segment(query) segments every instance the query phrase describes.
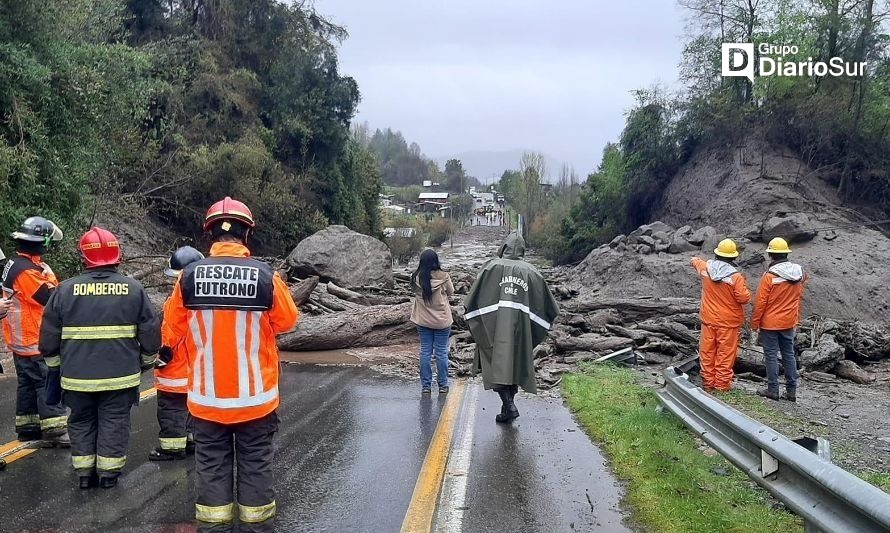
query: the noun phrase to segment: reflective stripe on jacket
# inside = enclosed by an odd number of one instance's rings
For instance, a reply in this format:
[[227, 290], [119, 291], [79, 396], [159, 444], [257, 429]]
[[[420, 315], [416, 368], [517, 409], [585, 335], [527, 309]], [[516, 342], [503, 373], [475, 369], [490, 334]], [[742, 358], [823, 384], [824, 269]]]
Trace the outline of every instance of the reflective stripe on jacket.
[[168, 310], [171, 301], [169, 298], [164, 305], [164, 319], [161, 326], [161, 333], [162, 345], [171, 348], [174, 354], [173, 359], [163, 367], [156, 368], [154, 372], [155, 382], [155, 387], [159, 390], [167, 392], [184, 394], [188, 392], [188, 364], [189, 358], [186, 345], [183, 338], [176, 336], [167, 318]]
[[[199, 418], [225, 424], [232, 424], [260, 418], [275, 410], [279, 403], [279, 362], [276, 335], [289, 331], [296, 325], [299, 313], [286, 285], [277, 273], [263, 263], [250, 259], [250, 252], [245, 246], [235, 243], [214, 243], [209, 258], [189, 265], [177, 282], [165, 312], [165, 322], [169, 324], [172, 335], [185, 341], [185, 350], [176, 350], [174, 359], [187, 355], [188, 359], [188, 403], [191, 414]], [[268, 296], [260, 293], [267, 277], [272, 281], [269, 304], [264, 303]], [[200, 302], [187, 309], [186, 300]]]
[[58, 285], [57, 279], [50, 269], [43, 264], [40, 256], [31, 256], [19, 253], [8, 261], [3, 271], [3, 293], [7, 297], [15, 291], [10, 310], [3, 322], [3, 330], [6, 343], [10, 351], [21, 356], [39, 356], [38, 344], [43, 310], [53, 289]]
[[524, 242], [517, 233], [512, 233], [499, 253], [499, 258], [492, 260], [484, 266], [464, 301], [466, 311], [464, 318], [476, 344], [476, 350], [472, 371], [475, 375], [481, 371], [485, 388], [489, 389], [504, 385], [518, 385], [528, 392], [536, 392], [536, 378], [533, 351], [546, 337], [559, 312], [559, 307], [540, 272], [532, 265], [520, 259], [524, 252]]
[[760, 329], [781, 331], [795, 328], [799, 325], [804, 287], [808, 277], [799, 265], [787, 261], [783, 261], [772, 265], [768, 271], [762, 276], [757, 293], [757, 297], [751, 323], [752, 329], [756, 330]]
[[61, 366], [62, 388], [70, 391], [93, 392], [125, 389], [139, 386], [143, 354], [155, 354], [160, 348], [159, 320], [140, 283], [118, 273], [112, 268], [92, 270], [62, 283], [50, 298], [45, 311], [41, 328], [39, 348], [50, 367]]
[[721, 261], [713, 260], [705, 261], [699, 258], [693, 258], [692, 264], [698, 273], [702, 281], [702, 289], [700, 318], [703, 323], [711, 326], [732, 328], [739, 327], [744, 323], [744, 305], [750, 302], [751, 296], [745, 282], [744, 276], [731, 264]]

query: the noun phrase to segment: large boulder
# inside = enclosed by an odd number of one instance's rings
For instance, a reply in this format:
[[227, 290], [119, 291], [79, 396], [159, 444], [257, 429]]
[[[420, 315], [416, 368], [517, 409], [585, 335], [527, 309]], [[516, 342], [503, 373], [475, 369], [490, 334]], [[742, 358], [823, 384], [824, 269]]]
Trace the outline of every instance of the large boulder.
[[626, 242], [626, 236], [623, 234], [617, 236], [609, 243], [609, 247], [612, 248], [616, 248], [621, 244]]
[[700, 248], [691, 244], [686, 239], [686, 234], [682, 234], [678, 231], [673, 236], [668, 251], [669, 253], [676, 254], [687, 252], [695, 251]]
[[798, 243], [810, 241], [815, 237], [817, 233], [811, 229], [816, 226], [808, 215], [801, 213], [796, 213], [789, 215], [772, 217], [763, 224], [762, 233], [762, 238], [766, 242], [775, 237], [780, 237], [784, 238], [791, 243]]
[[716, 229], [711, 226], [706, 226], [699, 229], [692, 233], [687, 239], [688, 242], [692, 244], [697, 246], [701, 246], [709, 237], [715, 237], [717, 234]]
[[834, 336], [829, 334], [823, 334], [820, 338], [815, 348], [810, 350], [806, 350], [801, 353], [801, 366], [806, 370], [832, 370], [845, 356], [845, 351], [844, 347], [838, 344]]
[[661, 243], [666, 244], [670, 244], [671, 240], [671, 234], [667, 232], [660, 231], [654, 232], [651, 236], [657, 244]]
[[639, 236], [638, 241], [640, 246], [644, 247], [644, 249], [641, 253], [647, 254], [655, 251], [656, 245], [656, 241], [652, 237], [648, 236]]
[[660, 221], [656, 221], [649, 224], [640, 227], [643, 231], [643, 235], [650, 236], [654, 236], [655, 233], [663, 232], [664, 233], [670, 233], [674, 231], [672, 227]]
[[317, 276], [324, 282], [332, 282], [341, 287], [384, 286], [393, 286], [392, 258], [388, 247], [382, 242], [372, 237], [355, 232], [345, 226], [333, 225], [301, 241], [288, 257], [287, 261], [293, 273], [299, 277]]
[[628, 244], [636, 244], [640, 243], [639, 238], [643, 236], [653, 236], [657, 233], [671, 233], [674, 231], [672, 227], [660, 221], [657, 221], [650, 224], [646, 224], [639, 227], [628, 235]]

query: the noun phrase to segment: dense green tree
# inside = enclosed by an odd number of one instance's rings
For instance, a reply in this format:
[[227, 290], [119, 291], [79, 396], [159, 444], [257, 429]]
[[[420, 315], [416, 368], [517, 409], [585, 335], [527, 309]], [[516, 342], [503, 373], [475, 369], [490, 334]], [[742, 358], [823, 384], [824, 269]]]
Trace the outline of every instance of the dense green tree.
[[5, 233], [24, 216], [38, 212], [51, 217], [73, 234], [88, 223], [94, 210], [126, 209], [126, 205], [147, 207], [176, 231], [197, 236], [201, 214], [209, 203], [228, 193], [248, 201], [262, 223], [256, 243], [261, 253], [286, 253], [299, 239], [327, 223], [344, 223], [358, 230], [379, 235], [378, 196], [382, 183], [376, 158], [364, 142], [350, 139], [350, 123], [360, 96], [355, 80], [339, 74], [336, 47], [347, 33], [318, 15], [309, 5], [278, 1], [194, 0], [0, 0], [0, 169], [0, 232]]
[[384, 130], [377, 129], [368, 142], [370, 148], [377, 156], [384, 182], [388, 185], [403, 187], [405, 186], [420, 185], [427, 180], [437, 180], [439, 172], [438, 167], [435, 162], [427, 159], [417, 143], [408, 144], [401, 132], [388, 128]]
[[460, 160], [454, 159], [449, 159], [446, 162], [443, 174], [443, 185], [448, 191], [461, 194], [465, 191], [468, 184], [467, 176]]

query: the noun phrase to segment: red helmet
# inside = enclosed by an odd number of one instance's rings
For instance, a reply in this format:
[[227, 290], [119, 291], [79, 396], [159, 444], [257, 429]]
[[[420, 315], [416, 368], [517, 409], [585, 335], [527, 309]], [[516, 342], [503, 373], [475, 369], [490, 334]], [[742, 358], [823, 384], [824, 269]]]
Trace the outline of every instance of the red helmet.
[[86, 268], [97, 268], [107, 266], [112, 266], [120, 264], [122, 260], [122, 252], [117, 237], [107, 230], [97, 227], [93, 227], [82, 236], [79, 242], [79, 248]]
[[214, 222], [222, 220], [232, 220], [237, 221], [245, 225], [249, 228], [255, 228], [256, 225], [251, 210], [243, 203], [227, 196], [222, 200], [215, 203], [209, 208], [206, 214], [203, 229], [209, 231]]

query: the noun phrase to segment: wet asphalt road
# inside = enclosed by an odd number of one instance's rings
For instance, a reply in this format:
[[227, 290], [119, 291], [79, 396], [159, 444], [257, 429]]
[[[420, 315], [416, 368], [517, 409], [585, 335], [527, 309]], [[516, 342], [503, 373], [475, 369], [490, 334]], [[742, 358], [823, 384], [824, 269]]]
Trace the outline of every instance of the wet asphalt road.
[[[285, 365], [282, 375], [282, 403], [276, 456], [278, 531], [342, 531], [399, 532], [445, 398], [435, 393], [422, 398], [416, 381], [386, 376], [358, 366], [325, 367]], [[513, 428], [494, 425], [493, 418], [500, 406], [495, 393], [479, 391], [462, 530], [469, 532], [506, 531], [622, 531], [618, 491], [599, 454], [559, 401], [521, 397], [522, 416]], [[194, 531], [192, 460], [162, 463], [149, 462], [146, 455], [157, 443], [156, 401], [150, 398], [134, 409], [128, 463], [117, 489], [78, 491], [68, 450], [41, 450], [9, 465], [0, 475], [0, 531], [101, 531], [166, 532]], [[14, 379], [1, 379], [0, 390], [0, 445], [13, 440]]]
[[623, 515], [618, 508], [621, 496], [620, 489], [609, 471], [601, 454], [575, 422], [561, 401], [521, 395], [515, 400], [522, 416], [509, 426], [494, 424], [493, 419], [500, 409], [500, 401], [495, 392], [480, 390], [467, 488], [463, 531], [470, 533], [514, 531], [559, 532], [581, 531], [614, 532], [628, 531], [622, 524]]

